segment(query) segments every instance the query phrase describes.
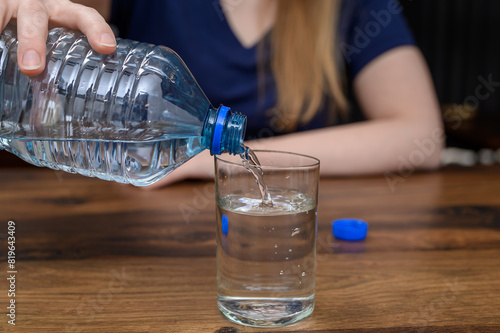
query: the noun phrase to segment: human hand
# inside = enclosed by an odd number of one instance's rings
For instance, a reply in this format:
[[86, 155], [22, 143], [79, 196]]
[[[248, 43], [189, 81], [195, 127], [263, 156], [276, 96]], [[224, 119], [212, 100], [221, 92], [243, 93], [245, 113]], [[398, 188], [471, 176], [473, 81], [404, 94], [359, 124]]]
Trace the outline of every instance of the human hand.
[[40, 74], [45, 67], [46, 41], [50, 24], [58, 26], [62, 26], [81, 31], [87, 36], [90, 44], [95, 51], [106, 54], [113, 52], [116, 48], [116, 42], [113, 32], [104, 19], [95, 9], [74, 3], [68, 0], [0, 0], [0, 29], [4, 29], [11, 19], [17, 19], [18, 51], [18, 65], [22, 73], [31, 76]]

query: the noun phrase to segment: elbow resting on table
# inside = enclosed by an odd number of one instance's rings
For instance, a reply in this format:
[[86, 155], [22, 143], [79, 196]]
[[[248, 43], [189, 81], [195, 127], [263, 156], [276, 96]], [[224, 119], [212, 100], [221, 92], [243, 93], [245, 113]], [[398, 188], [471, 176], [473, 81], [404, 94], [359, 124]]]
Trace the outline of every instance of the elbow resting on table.
[[438, 142], [440, 143], [436, 143], [436, 149], [435, 153], [428, 157], [421, 167], [422, 170], [430, 171], [434, 171], [440, 168], [442, 158], [441, 158], [444, 147], [444, 142]]
[[422, 134], [414, 136], [420, 139], [410, 139], [411, 143], [410, 148], [406, 155], [408, 162], [418, 170], [427, 171], [433, 171], [438, 169], [441, 165], [442, 155], [445, 144], [445, 132], [442, 124], [438, 119], [435, 122], [422, 124], [422, 125], [418, 131]]

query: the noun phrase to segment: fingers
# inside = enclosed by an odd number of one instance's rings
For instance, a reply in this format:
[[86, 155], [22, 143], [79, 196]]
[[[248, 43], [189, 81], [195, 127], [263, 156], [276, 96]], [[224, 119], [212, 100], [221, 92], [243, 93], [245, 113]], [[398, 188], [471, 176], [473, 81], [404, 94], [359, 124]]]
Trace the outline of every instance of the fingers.
[[86, 35], [90, 44], [95, 51], [107, 54], [116, 50], [116, 41], [112, 30], [103, 18], [95, 9], [67, 1], [63, 7], [63, 5], [59, 5], [51, 11], [51, 21], [59, 25], [65, 26], [69, 28], [81, 31]]
[[9, 1], [0, 1], [0, 31], [4, 29], [7, 25], [12, 17], [13, 17], [13, 7], [9, 5]]
[[17, 18], [18, 48], [18, 62], [20, 70], [25, 74], [31, 76], [39, 74], [43, 71], [45, 65], [46, 47], [46, 42], [49, 21], [58, 25], [81, 31], [86, 35], [92, 48], [96, 51], [102, 53], [112, 53], [116, 48], [116, 41], [113, 32], [102, 16], [94, 9], [73, 3], [68, 0], [0, 0], [0, 26], [4, 28], [11, 18]]
[[45, 63], [46, 45], [46, 40], [48, 32], [48, 14], [44, 6], [38, 1], [24, 1], [19, 4], [17, 19], [18, 49], [18, 65], [22, 73], [30, 76], [39, 74], [43, 71]]

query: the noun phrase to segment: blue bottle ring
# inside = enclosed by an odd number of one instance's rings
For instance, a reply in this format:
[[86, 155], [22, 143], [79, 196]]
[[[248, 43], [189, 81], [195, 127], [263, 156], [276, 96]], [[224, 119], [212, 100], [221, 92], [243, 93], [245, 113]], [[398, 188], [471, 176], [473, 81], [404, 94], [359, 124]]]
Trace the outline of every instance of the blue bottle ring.
[[221, 146], [222, 134], [224, 127], [225, 122], [230, 110], [230, 108], [221, 105], [218, 112], [213, 135], [211, 154], [214, 155], [219, 155], [222, 153], [221, 150]]

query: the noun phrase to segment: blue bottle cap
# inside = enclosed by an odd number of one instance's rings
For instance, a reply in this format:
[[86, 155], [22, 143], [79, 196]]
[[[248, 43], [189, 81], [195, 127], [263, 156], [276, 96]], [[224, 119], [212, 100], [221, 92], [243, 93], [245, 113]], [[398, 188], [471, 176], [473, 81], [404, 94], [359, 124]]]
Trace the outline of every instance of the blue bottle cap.
[[225, 214], [223, 215], [222, 216], [221, 222], [222, 226], [222, 231], [223, 235], [227, 235], [228, 231], [228, 218]]
[[351, 241], [357, 241], [365, 239], [367, 234], [368, 227], [368, 223], [362, 220], [347, 218], [335, 220], [332, 224], [332, 232], [335, 238], [342, 240]]

